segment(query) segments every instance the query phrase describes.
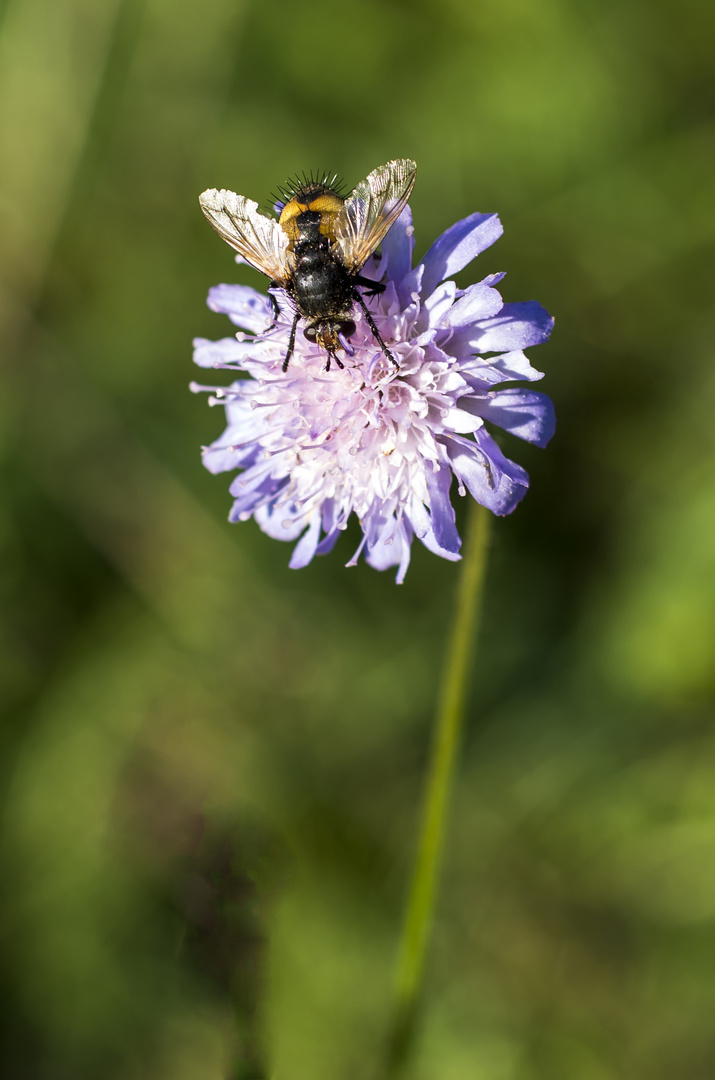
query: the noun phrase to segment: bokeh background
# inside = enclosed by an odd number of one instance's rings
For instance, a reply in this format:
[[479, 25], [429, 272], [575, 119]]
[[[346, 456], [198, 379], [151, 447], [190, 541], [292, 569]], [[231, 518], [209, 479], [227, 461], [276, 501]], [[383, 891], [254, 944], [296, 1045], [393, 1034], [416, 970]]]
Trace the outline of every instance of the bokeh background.
[[222, 430], [221, 413], [190, 393], [192, 336], [225, 337], [231, 325], [204, 307], [208, 286], [224, 280], [266, 284], [232, 258], [197, 210], [200, 190], [225, 185], [260, 201], [297, 170], [334, 167], [350, 185], [393, 156], [415, 157], [420, 170], [412, 201], [419, 255], [453, 221], [475, 210], [501, 212], [506, 235], [460, 278], [461, 284], [503, 269], [506, 300], [539, 299], [558, 319], [551, 343], [531, 353], [557, 406], [559, 429], [549, 450], [509, 445], [533, 477], [527, 500], [494, 530], [486, 603], [421, 1027], [409, 1076], [419, 1080], [710, 1080], [715, 1074], [715, 734], [711, 701], [715, 676], [715, 402], [713, 9], [699, 0], [413, 0], [305, 0], [4, 0], [0, 5], [0, 328], [3, 358], [2, 677], [2, 1074], [12, 1080], [361, 1080], [374, 1076], [385, 1033], [391, 978], [434, 702], [458, 568], [416, 548], [405, 586], [364, 566], [344, 570], [355, 536], [299, 573], [287, 569], [290, 547], [264, 537], [253, 523], [228, 526], [228, 479], [203, 472], [198, 451]]

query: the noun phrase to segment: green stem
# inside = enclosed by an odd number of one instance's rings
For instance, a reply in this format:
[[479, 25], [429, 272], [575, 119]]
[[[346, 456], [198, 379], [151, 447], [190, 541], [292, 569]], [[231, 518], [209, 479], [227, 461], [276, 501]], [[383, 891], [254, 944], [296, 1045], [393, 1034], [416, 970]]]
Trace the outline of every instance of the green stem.
[[397, 1076], [406, 1061], [410, 1047], [424, 971], [443, 847], [449, 800], [467, 695], [473, 643], [477, 624], [488, 552], [488, 539], [491, 514], [477, 503], [472, 503], [468, 525], [466, 550], [457, 593], [455, 613], [435, 720], [433, 743], [426, 782], [418, 847], [401, 939], [395, 983], [395, 997], [386, 1073], [388, 1078]]

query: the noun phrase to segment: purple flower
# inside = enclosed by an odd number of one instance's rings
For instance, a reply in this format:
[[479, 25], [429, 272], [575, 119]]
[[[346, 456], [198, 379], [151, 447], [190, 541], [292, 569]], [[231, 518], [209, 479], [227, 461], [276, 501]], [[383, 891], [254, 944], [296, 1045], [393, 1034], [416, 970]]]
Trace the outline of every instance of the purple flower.
[[493, 274], [462, 290], [448, 279], [499, 238], [503, 229], [496, 214], [473, 214], [451, 227], [433, 244], [420, 264], [412, 269], [413, 229], [407, 207], [382, 243], [382, 255], [372, 256], [360, 274], [387, 283], [386, 291], [368, 302], [377, 327], [400, 366], [397, 371], [380, 348], [356, 305], [357, 329], [350, 342], [355, 356], [343, 356], [344, 368], [325, 371], [326, 353], [299, 333], [289, 367], [282, 371], [293, 314], [284, 302], [274, 329], [268, 298], [241, 284], [212, 287], [207, 304], [247, 332], [217, 341], [195, 340], [195, 360], [202, 368], [224, 368], [249, 374], [227, 387], [191, 386], [195, 390], [213, 390], [211, 403], [225, 405], [228, 424], [223, 435], [204, 451], [204, 464], [212, 472], [241, 469], [231, 486], [231, 521], [254, 519], [274, 539], [298, 540], [289, 563], [294, 569], [331, 550], [353, 511], [358, 516], [364, 537], [348, 565], [354, 565], [361, 553], [377, 570], [397, 565], [397, 583], [404, 581], [414, 534], [433, 552], [449, 560], [459, 560], [460, 541], [449, 492], [454, 479], [460, 496], [468, 493], [499, 516], [510, 513], [525, 493], [529, 476], [505, 456], [488, 430], [490, 424], [543, 447], [554, 432], [553, 405], [545, 395], [517, 387], [493, 389], [500, 384], [541, 379], [522, 350], [546, 341], [554, 321], [537, 302], [505, 303], [495, 287], [505, 275]]

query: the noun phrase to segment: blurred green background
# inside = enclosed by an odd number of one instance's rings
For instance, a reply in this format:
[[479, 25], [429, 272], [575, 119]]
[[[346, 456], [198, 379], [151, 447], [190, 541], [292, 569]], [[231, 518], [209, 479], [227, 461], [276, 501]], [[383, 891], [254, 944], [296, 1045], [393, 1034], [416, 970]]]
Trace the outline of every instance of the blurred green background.
[[715, 736], [715, 440], [713, 8], [697, 0], [503, 0], [354, 0], [350, 3], [233, 0], [4, 0], [0, 5], [0, 328], [3, 358], [2, 677], [2, 986], [0, 1074], [13, 1080], [370, 1080], [380, 1053], [431, 718], [457, 569], [416, 546], [405, 586], [364, 566], [344, 570], [354, 536], [301, 572], [287, 570], [290, 547], [264, 537], [253, 523], [228, 526], [228, 479], [203, 472], [198, 451], [222, 430], [222, 415], [189, 393], [192, 336], [226, 337], [230, 323], [204, 307], [208, 286], [223, 281], [266, 282], [234, 261], [198, 212], [198, 192], [222, 185], [263, 201], [289, 173], [331, 166], [351, 185], [389, 158], [412, 156], [420, 168], [412, 201], [419, 256], [451, 222], [475, 210], [501, 212], [506, 235], [460, 278], [461, 284], [504, 269], [506, 300], [538, 299], [558, 318], [552, 342], [530, 354], [558, 408], [559, 432], [548, 451], [510, 444], [533, 478], [525, 503], [495, 527], [486, 603], [423, 1018], [410, 1075], [415, 1080], [711, 1080], [715, 1073]]

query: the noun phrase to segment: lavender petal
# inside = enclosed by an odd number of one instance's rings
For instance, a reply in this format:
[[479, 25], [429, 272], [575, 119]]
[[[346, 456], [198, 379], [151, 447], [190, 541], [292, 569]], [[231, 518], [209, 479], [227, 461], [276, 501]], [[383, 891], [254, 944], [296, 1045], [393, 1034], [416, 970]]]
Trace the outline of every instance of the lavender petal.
[[496, 213], [475, 213], [458, 222], [441, 235], [430, 248], [423, 259], [424, 275], [422, 282], [422, 295], [429, 295], [439, 283], [462, 269], [479, 254], [494, 243], [502, 234], [503, 228]]

